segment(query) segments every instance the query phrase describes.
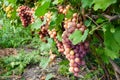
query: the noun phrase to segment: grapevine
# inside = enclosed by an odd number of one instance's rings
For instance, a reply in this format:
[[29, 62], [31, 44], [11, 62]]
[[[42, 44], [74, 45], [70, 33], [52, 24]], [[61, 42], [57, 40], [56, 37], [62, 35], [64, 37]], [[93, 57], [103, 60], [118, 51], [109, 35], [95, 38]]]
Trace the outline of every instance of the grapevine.
[[[86, 54], [88, 51], [89, 47], [89, 43], [88, 41], [77, 43], [79, 44], [73, 45], [71, 39], [70, 41], [69, 36], [77, 30], [81, 31], [82, 33], [83, 34], [86, 29], [86, 28], [83, 24], [83, 22], [79, 20], [79, 17], [77, 13], [74, 13], [72, 18], [70, 19], [65, 18], [64, 24], [63, 26], [65, 30], [66, 31], [63, 31], [62, 37], [62, 41], [59, 41], [57, 38], [57, 31], [55, 29], [49, 30], [49, 27], [51, 20], [52, 13], [50, 12], [46, 13], [43, 17], [42, 15], [40, 18], [43, 22], [46, 18], [46, 24], [42, 25], [38, 34], [40, 35], [40, 39], [45, 42], [48, 42], [45, 39], [46, 36], [48, 36], [52, 38], [53, 38], [53, 39], [56, 43], [57, 44], [58, 52], [63, 53], [69, 61], [69, 67], [70, 65], [69, 71], [73, 73], [74, 73], [75, 76], [78, 76], [78, 74], [80, 71], [80, 66], [85, 65], [85, 63], [83, 59], [83, 58]], [[28, 24], [32, 23], [33, 18], [32, 15], [31, 11], [32, 11], [29, 7], [25, 6], [20, 6], [18, 9], [19, 15], [21, 19], [22, 23], [24, 26], [28, 26]], [[64, 9], [63, 6], [59, 6], [58, 8], [58, 12], [62, 13], [60, 14], [65, 14], [65, 16], [67, 12], [70, 8], [70, 5], [67, 5]], [[28, 17], [25, 17], [26, 16]]]
[[[101, 6], [104, 2], [104, 0], [101, 0], [101, 3], [97, 3], [99, 2], [95, 0], [91, 0], [94, 2], [92, 2], [88, 0], [81, 0], [79, 1], [71, 0], [68, 2], [65, 0], [45, 0], [38, 2], [36, 0], [36, 3], [33, 9], [28, 6], [21, 5], [23, 6], [18, 7], [17, 11], [23, 26], [26, 27], [30, 24], [30, 29], [34, 30], [36, 30], [32, 32], [33, 34], [37, 32], [41, 41], [49, 45], [49, 40], [52, 40], [50, 45], [53, 44], [52, 46], [56, 47], [55, 50], [53, 48], [49, 49], [52, 56], [52, 50], [56, 53], [55, 51], [57, 47], [57, 52], [61, 53], [62, 54], [59, 54], [66, 58], [62, 58], [67, 60], [68, 62], [67, 69], [71, 76], [71, 74], [72, 74], [78, 78], [79, 76], [80, 78], [80, 72], [82, 72], [82, 67], [89, 68], [88, 65], [90, 65], [90, 70], [98, 69], [98, 66], [91, 65], [91, 61], [95, 62], [95, 64], [97, 64], [103, 69], [105, 80], [109, 79], [107, 80], [113, 79], [108, 75], [112, 75], [111, 74], [110, 70], [106, 68], [106, 64], [108, 68], [109, 61], [111, 63], [113, 67], [114, 67], [111, 60], [117, 58], [118, 58], [118, 54], [120, 51], [119, 45], [120, 47], [119, 38], [119, 34], [120, 30], [117, 26], [120, 24], [118, 18], [119, 20], [119, 12], [116, 12], [117, 9], [113, 9], [117, 6], [113, 5], [116, 4], [118, 7], [118, 0], [111, 1], [106, 4], [102, 7]], [[12, 16], [8, 14], [12, 8], [11, 6], [5, 7], [3, 5], [4, 9], [4, 10], [7, 14], [7, 18]], [[90, 59], [89, 57], [94, 57], [95, 61]], [[53, 61], [54, 60], [56, 56], [52, 57]], [[115, 24], [111, 22], [115, 20]], [[34, 6], [32, 5], [31, 5], [29, 6]], [[90, 62], [90, 64], [87, 63]], [[115, 15], [113, 16], [110, 15]], [[107, 39], [110, 38], [109, 40]], [[86, 53], [91, 53], [89, 54]], [[108, 54], [110, 53], [111, 55]]]

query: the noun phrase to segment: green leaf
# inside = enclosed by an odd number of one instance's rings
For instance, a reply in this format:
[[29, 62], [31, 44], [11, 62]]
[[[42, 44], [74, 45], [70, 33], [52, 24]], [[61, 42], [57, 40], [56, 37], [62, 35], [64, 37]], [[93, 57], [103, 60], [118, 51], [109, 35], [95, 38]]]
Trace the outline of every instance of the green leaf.
[[62, 41], [62, 35], [58, 34], [57, 35], [57, 39], [60, 41]]
[[96, 22], [96, 23], [100, 24], [98, 23], [103, 23], [105, 20], [101, 18], [98, 18]]
[[55, 74], [54, 76], [51, 72], [49, 75], [48, 73], [45, 80], [49, 80], [55, 76]]
[[52, 16], [49, 28], [51, 31], [56, 25], [57, 17], [57, 13], [54, 13]]
[[36, 21], [32, 24], [31, 25], [31, 26], [33, 30], [36, 29], [36, 30], [40, 29], [41, 25], [42, 25], [42, 21], [38, 18], [34, 20]]
[[105, 55], [111, 58], [112, 59], [118, 58], [119, 56], [118, 52], [120, 51], [118, 51], [116, 52], [112, 50], [106, 48], [104, 49], [105, 51]]
[[86, 39], [88, 35], [89, 31], [88, 29], [86, 30], [85, 31], [83, 35], [82, 34], [81, 40], [84, 42]]
[[91, 20], [85, 20], [84, 24], [85, 24], [86, 27], [90, 26], [92, 22]]
[[[107, 63], [109, 63], [109, 57], [105, 54], [103, 49], [105, 48], [96, 48], [97, 55], [98, 54], [99, 54], [104, 62]], [[94, 48], [95, 48], [95, 47], [94, 46]]]
[[73, 11], [71, 10], [69, 10], [66, 15], [66, 19], [67, 17], [68, 19], [72, 17], [73, 13]]
[[82, 32], [79, 30], [75, 30], [69, 37], [69, 38], [75, 46], [77, 44], [80, 42], [81, 42]]
[[39, 17], [39, 16], [43, 16], [47, 11], [48, 13], [48, 9], [50, 5], [51, 1], [52, 0], [45, 0], [40, 7], [37, 8], [35, 12], [35, 15]]
[[113, 33], [115, 32], [115, 30], [114, 26], [110, 28], [110, 32]]
[[64, 0], [58, 0], [58, 3], [62, 4]]
[[0, 20], [0, 25], [3, 25], [3, 19]]
[[53, 13], [55, 14], [52, 16], [51, 22], [49, 28], [51, 30], [55, 27], [56, 27], [61, 24], [64, 18], [64, 15], [62, 14], [58, 14], [57, 16], [57, 13]]
[[94, 10], [102, 9], [104, 11], [112, 4], [116, 3], [118, 1], [116, 0], [93, 0], [94, 8]]
[[49, 28], [51, 30], [55, 27], [56, 27], [57, 15], [57, 13], [54, 13], [51, 19], [50, 25]]
[[113, 33], [114, 39], [115, 39], [117, 44], [120, 46], [120, 28], [116, 28], [115, 32]]
[[82, 7], [85, 8], [89, 7], [90, 8], [91, 7], [93, 3], [92, 4], [93, 0], [81, 0], [82, 4]]
[[16, 17], [16, 10], [15, 10], [11, 13], [12, 15], [11, 19], [12, 18], [15, 19]]
[[63, 2], [63, 0], [54, 0], [52, 4], [55, 5], [64, 3]]
[[[118, 53], [119, 55], [120, 45], [120, 40], [119, 42], [120, 36], [119, 37], [120, 33], [120, 29], [119, 28], [116, 32], [112, 33], [110, 30], [111, 25], [110, 27], [109, 24], [106, 28], [107, 31], [105, 32], [104, 36], [104, 40], [105, 50], [104, 48], [105, 52], [105, 55], [109, 56], [112, 60], [113, 59], [119, 57], [119, 56]], [[119, 39], [118, 40], [118, 38], [119, 38]]]
[[64, 75], [68, 75], [69, 71], [68, 69], [69, 63], [69, 61], [67, 60], [63, 60], [58, 64], [60, 65], [58, 71], [60, 74]]
[[58, 4], [58, 0], [54, 0], [52, 3], [53, 5], [57, 5]]
[[109, 30], [110, 25], [107, 29], [107, 30], [104, 35], [104, 43], [107, 48], [114, 51], [118, 51], [120, 48], [114, 37], [114, 34], [110, 32], [110, 28]]
[[15, 2], [16, 4], [16, 0], [8, 0], [9, 2], [14, 4]]
[[82, 32], [79, 30], [75, 30], [69, 37], [69, 38], [72, 42], [74, 46], [75, 45], [81, 42], [82, 41], [83, 43], [86, 39], [89, 32], [88, 28], [87, 31], [86, 29], [83, 35], [82, 36]]
[[[40, 50], [43, 51], [48, 51], [53, 48], [54, 41], [52, 40], [54, 39], [48, 38], [47, 41], [49, 42], [45, 43], [41, 43], [41, 45]], [[54, 47], [54, 49], [55, 49], [55, 48]]]
[[68, 60], [64, 60], [60, 62], [59, 65], [66, 65], [66, 67], [69, 63], [69, 61]]
[[56, 22], [56, 24], [60, 24], [63, 20], [64, 19], [64, 15], [62, 14], [58, 14]]

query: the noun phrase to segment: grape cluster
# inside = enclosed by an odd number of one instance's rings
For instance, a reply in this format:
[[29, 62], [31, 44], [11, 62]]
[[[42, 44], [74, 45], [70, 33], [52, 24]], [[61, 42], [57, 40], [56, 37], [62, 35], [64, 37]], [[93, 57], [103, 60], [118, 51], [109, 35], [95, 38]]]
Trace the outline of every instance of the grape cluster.
[[65, 28], [63, 29], [67, 29], [68, 27], [68, 23], [72, 22], [71, 21], [71, 19], [69, 19], [65, 18], [63, 27]]
[[43, 27], [42, 25], [38, 34], [40, 35], [40, 39], [45, 42], [46, 42], [45, 37], [48, 36], [48, 28], [50, 23], [51, 17], [52, 14], [49, 12], [44, 15], [46, 16], [42, 16], [40, 17], [42, 21], [46, 19], [46, 24], [44, 24]]
[[80, 68], [79, 70], [80, 66], [85, 64], [84, 60], [83, 59], [83, 58], [86, 54], [88, 50], [89, 44], [87, 41], [79, 43], [75, 45], [72, 44], [71, 40], [69, 40], [70, 33], [71, 34], [76, 30], [80, 30], [83, 34], [86, 28], [83, 24], [81, 20], [79, 23], [77, 23], [78, 21], [77, 22], [78, 16], [75, 12], [75, 14], [73, 14], [73, 18], [71, 19], [71, 23], [70, 21], [67, 23], [64, 24], [67, 26], [65, 30], [62, 35], [62, 41], [64, 48], [65, 49], [64, 54], [69, 61], [70, 62], [69, 65], [70, 66], [69, 71], [73, 73], [74, 73], [75, 77], [76, 75], [77, 77], [80, 70]]
[[44, 37], [48, 35], [48, 34], [47, 30], [46, 25], [42, 25], [44, 26], [41, 26], [41, 28], [38, 34], [39, 34], [40, 39], [45, 42], [46, 42], [45, 38]]
[[59, 7], [58, 5], [58, 9], [59, 13], [61, 13], [66, 15], [68, 10], [70, 9], [70, 5], [68, 5], [65, 7], [64, 7], [60, 5]]
[[40, 17], [42, 21], [46, 19], [46, 24], [45, 24], [42, 26], [41, 27], [39, 33], [41, 40], [45, 41], [46, 42], [44, 38], [46, 36], [50, 36], [48, 37], [54, 38], [52, 39], [56, 42], [57, 46], [59, 52], [62, 53], [64, 52], [64, 48], [62, 42], [60, 42], [57, 38], [57, 33], [55, 29], [49, 30], [48, 28], [50, 24], [51, 18], [52, 13], [50, 12], [47, 13], [43, 16]]
[[63, 53], [64, 52], [64, 48], [62, 42], [60, 42], [57, 38], [57, 33], [55, 29], [50, 30], [52, 31], [48, 30], [48, 32], [51, 38], [53, 38], [57, 45], [58, 51], [58, 52]]
[[10, 5], [6, 6], [5, 5], [4, 3], [2, 7], [3, 9], [6, 13], [8, 18], [11, 18], [12, 14], [12, 13], [14, 10], [12, 6], [13, 5], [8, 4]]
[[34, 9], [32, 9], [27, 6], [20, 6], [19, 8], [18, 6], [17, 12], [18, 12], [23, 26], [26, 27], [33, 22], [34, 22], [34, 20], [33, 16], [32, 16], [34, 11], [32, 10]]

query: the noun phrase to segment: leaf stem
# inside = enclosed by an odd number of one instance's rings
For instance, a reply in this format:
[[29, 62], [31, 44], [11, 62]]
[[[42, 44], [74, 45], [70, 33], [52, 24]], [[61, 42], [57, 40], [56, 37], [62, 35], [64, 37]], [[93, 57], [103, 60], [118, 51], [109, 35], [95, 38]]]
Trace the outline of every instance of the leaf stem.
[[94, 31], [99, 29], [101, 26], [96, 23], [90, 16], [86, 15], [85, 16], [91, 20], [97, 27], [91, 30], [90, 33], [94, 32]]

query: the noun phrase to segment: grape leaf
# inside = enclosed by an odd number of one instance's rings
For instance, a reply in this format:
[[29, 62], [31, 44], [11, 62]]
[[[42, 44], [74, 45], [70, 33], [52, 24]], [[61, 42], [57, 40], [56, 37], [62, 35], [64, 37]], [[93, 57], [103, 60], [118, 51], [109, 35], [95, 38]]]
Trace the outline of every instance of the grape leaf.
[[111, 58], [112, 59], [118, 58], [119, 56], [118, 52], [120, 51], [118, 50], [119, 51], [114, 51], [107, 48], [103, 49], [105, 50], [105, 55]]
[[66, 18], [68, 18], [68, 19], [72, 17], [73, 13], [73, 11], [72, 10], [68, 10], [67, 15], [66, 13]]
[[95, 47], [93, 48], [97, 51], [95, 52], [100, 55], [102, 59], [105, 63], [109, 63], [109, 58], [105, 53], [104, 55], [104, 50], [103, 49], [105, 48], [100, 47], [95, 49]]
[[92, 4], [93, 0], [81, 0], [82, 4], [82, 7], [85, 8], [89, 7], [90, 8], [91, 7], [93, 3]]
[[91, 20], [85, 20], [84, 24], [85, 24], [86, 27], [90, 26], [92, 22]]
[[[104, 50], [105, 50], [105, 54], [110, 57], [111, 59], [113, 59], [118, 57], [120, 57], [118, 56], [119, 50], [120, 50], [120, 42], [119, 42], [119, 39], [120, 39], [119, 35], [120, 35], [120, 29], [117, 31], [113, 33], [111, 32], [109, 27], [110, 27], [108, 23], [108, 26], [106, 27], [106, 30], [104, 35], [104, 45], [105, 45], [105, 49]], [[118, 39], [119, 38], [119, 39]]]
[[84, 34], [82, 36], [82, 32], [79, 30], [75, 30], [69, 37], [69, 38], [72, 42], [74, 46], [75, 45], [81, 42], [84, 42], [87, 37], [89, 30], [87, 30], [89, 29], [85, 30]]
[[120, 48], [118, 44], [114, 38], [114, 36], [110, 31], [110, 29], [107, 29], [106, 33], [105, 31], [104, 40], [105, 40], [104, 43], [107, 48], [115, 51], [119, 50], [119, 48]]
[[113, 33], [115, 32], [115, 29], [113, 25], [110, 29], [110, 32]]
[[114, 34], [113, 33], [114, 38], [119, 46], [120, 46], [120, 28], [116, 28]]
[[52, 44], [54, 43], [52, 39], [50, 37], [48, 40], [48, 43], [41, 43], [41, 48], [40, 46], [41, 51], [49, 51], [50, 48], [52, 48]]
[[40, 29], [40, 28], [42, 24], [42, 22], [39, 18], [34, 20], [36, 21], [32, 24], [31, 25], [31, 26], [33, 30], [36, 29], [36, 30]]
[[8, 0], [9, 2], [15, 4], [16, 2], [16, 0]]
[[81, 42], [82, 32], [79, 30], [75, 30], [69, 37], [69, 38], [75, 46], [77, 44], [80, 42]]
[[97, 22], [99, 24], [104, 22], [105, 20], [101, 18], [99, 18], [96, 20], [96, 24]]
[[84, 42], [86, 39], [88, 35], [89, 31], [88, 29], [86, 30], [85, 31], [83, 35], [82, 34], [81, 40]]
[[57, 17], [56, 24], [60, 24], [63, 20], [64, 19], [64, 15], [63, 14], [59, 14]]
[[107, 8], [108, 7], [112, 4], [116, 3], [118, 1], [116, 0], [93, 0], [94, 8], [94, 10], [102, 9], [104, 12]]
[[0, 20], [0, 25], [3, 25], [3, 19]]
[[56, 26], [57, 14], [58, 13], [54, 13], [52, 16], [49, 28], [51, 30]]
[[49, 28], [51, 30], [55, 27], [56, 27], [61, 24], [64, 18], [64, 15], [62, 14], [58, 14], [57, 16], [56, 12], [52, 17], [51, 22]]
[[57, 39], [60, 41], [62, 41], [62, 35], [58, 33], [57, 34]]
[[35, 15], [39, 17], [40, 16], [42, 16], [47, 12], [51, 2], [51, 0], [45, 0], [42, 5], [35, 10]]

